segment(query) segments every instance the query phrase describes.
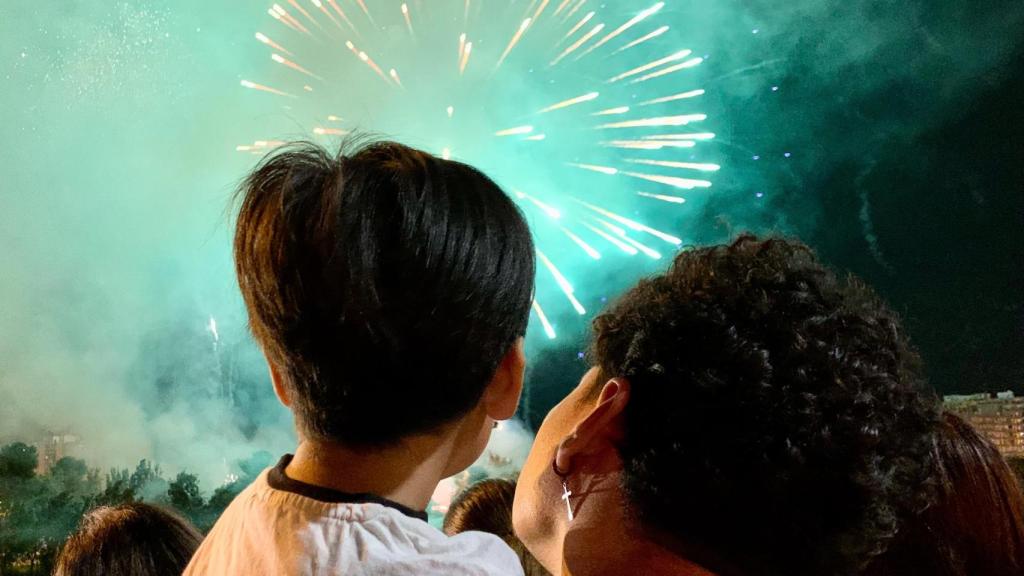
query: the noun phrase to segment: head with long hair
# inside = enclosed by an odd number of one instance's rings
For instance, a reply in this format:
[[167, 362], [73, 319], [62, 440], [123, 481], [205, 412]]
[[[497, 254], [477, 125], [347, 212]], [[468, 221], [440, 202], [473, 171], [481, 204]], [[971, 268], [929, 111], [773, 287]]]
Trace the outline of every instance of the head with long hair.
[[1024, 494], [1014, 474], [995, 446], [959, 417], [947, 412], [935, 437], [933, 452], [940, 492], [935, 504], [911, 520], [887, 552], [874, 563], [866, 573], [870, 576], [901, 576], [907, 574], [926, 574], [930, 576], [1010, 576], [1024, 573]]
[[92, 510], [84, 516], [77, 531], [71, 535], [64, 545], [57, 560], [54, 576], [177, 576], [182, 573], [202, 540], [202, 535], [187, 521], [176, 514], [162, 508], [142, 503], [132, 503], [112, 507], [104, 506]]
[[486, 479], [474, 484], [461, 493], [452, 503], [444, 519], [443, 529], [446, 534], [453, 535], [469, 531], [479, 531], [496, 535], [506, 542], [520, 558], [526, 576], [549, 576], [549, 574], [529, 552], [513, 531], [512, 520], [512, 509], [516, 485], [514, 481], [503, 479]]

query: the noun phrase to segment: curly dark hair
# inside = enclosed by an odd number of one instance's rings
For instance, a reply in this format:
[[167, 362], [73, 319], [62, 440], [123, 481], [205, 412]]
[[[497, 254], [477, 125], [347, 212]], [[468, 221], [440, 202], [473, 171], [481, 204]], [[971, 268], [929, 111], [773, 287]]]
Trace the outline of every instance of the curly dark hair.
[[642, 281], [595, 321], [591, 358], [605, 377], [626, 376], [632, 384], [620, 453], [624, 462], [624, 486], [633, 515], [641, 526], [668, 536], [713, 570], [746, 574], [827, 575], [856, 573], [892, 540], [903, 517], [926, 506], [932, 495], [930, 442], [939, 417], [935, 395], [925, 391], [919, 356], [910, 346], [898, 318], [867, 286], [853, 278], [842, 279], [824, 267], [805, 244], [784, 239], [743, 235], [730, 244], [684, 251], [665, 274]]

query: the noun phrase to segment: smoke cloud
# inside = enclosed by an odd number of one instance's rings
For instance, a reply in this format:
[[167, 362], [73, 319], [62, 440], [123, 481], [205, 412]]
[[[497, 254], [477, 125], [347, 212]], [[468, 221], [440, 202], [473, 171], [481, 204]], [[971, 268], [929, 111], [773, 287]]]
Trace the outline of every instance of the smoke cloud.
[[[45, 3], [16, 0], [7, 6], [0, 42], [0, 124], [6, 128], [0, 154], [0, 442], [35, 439], [51, 432], [71, 432], [83, 438], [75, 449], [94, 466], [130, 466], [143, 457], [158, 461], [170, 474], [184, 468], [198, 473], [209, 490], [232, 472], [233, 462], [261, 449], [283, 453], [294, 441], [289, 414], [274, 401], [258, 352], [246, 336], [245, 319], [231, 272], [228, 197], [254, 158], [232, 151], [255, 134], [285, 139], [309, 135], [300, 111], [285, 106], [272, 109], [237, 86], [243, 75], [267, 73], [273, 64], [252, 38], [253, 32], [273, 24], [259, 7], [195, 0], [113, 4], [97, 0]], [[820, 176], [847, 162], [864, 167], [896, 143], [955, 112], [966, 98], [997, 80], [1019, 48], [1024, 11], [1019, 2], [905, 2], [798, 0], [793, 2], [681, 0], [667, 2], [661, 18], [672, 30], [647, 48], [651, 61], [680, 46], [709, 57], [696, 78], [707, 92], [708, 128], [719, 134], [706, 159], [723, 165], [712, 190], [675, 212], [641, 201], [624, 205], [630, 214], [696, 243], [719, 241], [742, 229], [819, 234], [820, 200], [813, 189]], [[598, 268], [567, 260], [566, 274], [575, 279], [579, 298], [593, 312], [642, 274], [663, 268], [665, 260], [611, 260]], [[533, 356], [566, 355], [574, 361], [587, 325], [570, 311], [552, 314], [560, 339], [550, 344], [537, 326], [528, 340]], [[575, 384], [572, 374], [551, 383], [533, 371], [530, 386], [544, 390], [530, 402], [528, 418], [536, 423], [559, 393]], [[403, 127], [357, 110], [363, 128], [383, 129], [414, 144], [430, 144], [413, 121]], [[891, 248], [872, 234], [872, 190], [863, 190], [854, 211], [878, 260]], [[608, 22], [620, 21], [637, 9], [635, 1], [607, 2]], [[500, 449], [519, 461], [525, 452], [525, 431]], [[560, 178], [551, 167], [537, 161], [536, 181]], [[553, 94], [537, 93], [531, 99], [550, 104]], [[495, 37], [506, 38], [507, 26], [494, 25]]]

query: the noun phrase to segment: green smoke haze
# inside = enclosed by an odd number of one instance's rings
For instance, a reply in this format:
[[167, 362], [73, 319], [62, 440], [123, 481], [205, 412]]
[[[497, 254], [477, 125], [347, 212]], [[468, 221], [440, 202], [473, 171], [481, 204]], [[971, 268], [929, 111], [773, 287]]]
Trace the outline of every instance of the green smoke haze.
[[[1024, 342], [1021, 138], [999, 131], [1021, 123], [1020, 103], [1004, 96], [1020, 86], [1024, 7], [1020, 2], [737, 1], [669, 0], [655, 18], [622, 37], [623, 41], [666, 24], [670, 30], [617, 60], [602, 54], [552, 69], [547, 64], [559, 51], [527, 35], [498, 73], [473, 72], [455, 89], [446, 85], [454, 67], [460, 0], [411, 2], [419, 51], [411, 50], [398, 2], [367, 0], [380, 31], [372, 32], [353, 1], [339, 2], [364, 31], [353, 41], [401, 73], [406, 92], [389, 88], [339, 42], [313, 42], [270, 18], [263, 3], [191, 0], [34, 2], [7, 0], [0, 29], [0, 338], [0, 443], [67, 431], [82, 437], [77, 453], [96, 465], [128, 467], [147, 457], [172, 474], [184, 467], [199, 473], [204, 485], [216, 485], [254, 450], [285, 451], [293, 441], [289, 415], [272, 397], [259, 353], [249, 339], [231, 268], [229, 198], [241, 176], [259, 159], [235, 148], [262, 139], [314, 138], [330, 113], [345, 118], [340, 128], [369, 130], [481, 165], [505, 185], [546, 199], [571, 216], [581, 209], [568, 196], [583, 197], [691, 243], [722, 242], [741, 230], [795, 234], [814, 244], [834, 265], [866, 276], [904, 313], [932, 368], [933, 382], [944, 391], [1024, 386]], [[537, 421], [583, 367], [576, 361], [590, 316], [638, 277], [664, 268], [675, 248], [647, 237], [664, 258], [630, 257], [604, 243], [600, 262], [589, 258], [540, 212], [525, 204], [543, 247], [572, 284], [588, 315], [579, 316], [543, 267], [537, 291], [559, 335], [554, 341], [533, 325], [528, 342], [535, 362], [526, 401], [528, 420]], [[567, 162], [607, 165], [623, 155], [597, 145], [591, 111], [694, 89], [707, 90], [701, 99], [672, 110], [708, 115], [703, 124], [665, 130], [715, 132], [686, 156], [649, 156], [719, 164], [710, 189], [684, 192], [567, 167]], [[488, 10], [468, 30], [476, 41], [471, 66], [497, 60], [530, 3], [485, 1]], [[493, 131], [532, 122], [531, 112], [592, 90], [619, 99], [551, 118], [555, 138], [530, 146], [493, 138]], [[705, 59], [701, 66], [630, 88], [606, 86], [610, 76], [685, 48]], [[270, 59], [271, 49], [253, 39], [258, 30], [277, 40], [326, 81], [305, 80]], [[653, 3], [618, 0], [583, 7], [576, 18], [593, 9], [611, 30]], [[242, 79], [299, 92], [299, 100], [242, 88]], [[635, 191], [685, 195], [683, 206], [637, 197]]]

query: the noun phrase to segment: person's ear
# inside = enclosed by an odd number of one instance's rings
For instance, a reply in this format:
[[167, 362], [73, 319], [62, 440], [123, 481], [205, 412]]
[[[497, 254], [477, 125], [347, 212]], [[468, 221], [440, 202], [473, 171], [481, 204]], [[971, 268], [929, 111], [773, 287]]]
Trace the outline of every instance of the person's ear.
[[501, 361], [491, 381], [486, 389], [482, 400], [487, 416], [496, 421], [508, 420], [515, 414], [523, 388], [526, 362], [523, 338], [519, 338], [509, 349]]
[[604, 385], [593, 409], [558, 446], [555, 457], [555, 462], [558, 469], [567, 473], [572, 471], [574, 458], [595, 454], [617, 444], [622, 436], [622, 421], [630, 394], [630, 382], [624, 378], [613, 378]]
[[275, 394], [281, 403], [286, 407], [291, 408], [291, 401], [286, 388], [279, 368], [266, 356], [269, 371]]

